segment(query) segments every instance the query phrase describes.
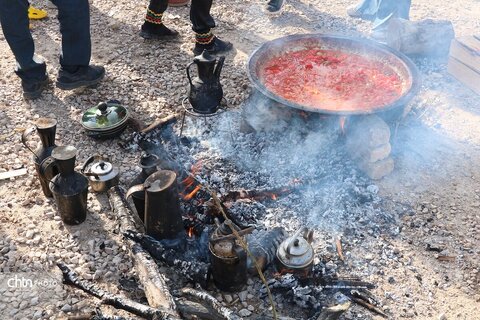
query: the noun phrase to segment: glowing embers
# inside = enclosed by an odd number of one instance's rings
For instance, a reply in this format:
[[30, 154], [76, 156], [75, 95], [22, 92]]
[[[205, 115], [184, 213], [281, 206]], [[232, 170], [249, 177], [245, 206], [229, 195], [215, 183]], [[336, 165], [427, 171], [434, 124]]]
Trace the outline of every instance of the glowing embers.
[[335, 50], [324, 50], [317, 48], [310, 48], [286, 53], [267, 60], [260, 75], [263, 79], [266, 87], [279, 96], [294, 103], [324, 110], [339, 111], [373, 110], [381, 108], [395, 101], [401, 96], [403, 83], [401, 77], [389, 66], [381, 62], [369, 59], [361, 55]]

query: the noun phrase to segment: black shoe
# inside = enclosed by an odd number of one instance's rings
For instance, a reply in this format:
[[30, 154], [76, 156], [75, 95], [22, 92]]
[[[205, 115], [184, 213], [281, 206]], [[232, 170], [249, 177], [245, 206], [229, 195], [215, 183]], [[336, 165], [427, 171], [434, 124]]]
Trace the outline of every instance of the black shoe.
[[48, 84], [48, 76], [46, 72], [46, 66], [44, 62], [39, 63], [34, 63], [32, 67], [25, 70], [19, 68], [21, 67], [16, 67], [15, 73], [20, 77], [23, 90], [23, 95], [25, 99], [35, 99], [39, 98], [41, 94]]
[[208, 44], [202, 44], [196, 43], [193, 52], [195, 55], [199, 55], [204, 51], [202, 50], [207, 50], [208, 53], [213, 55], [228, 51], [232, 49], [233, 48], [233, 44], [227, 41], [224, 41], [215, 36], [214, 35], [214, 39]]
[[72, 90], [77, 88], [84, 87], [93, 86], [97, 84], [104, 78], [105, 74], [105, 69], [101, 66], [92, 65], [88, 66], [80, 66], [76, 72], [69, 72], [62, 68], [59, 71], [56, 84], [57, 87], [63, 90]]
[[146, 22], [141, 26], [140, 36], [145, 39], [166, 40], [172, 39], [178, 37], [179, 33], [176, 31], [168, 28], [163, 24], [158, 25]]
[[30, 100], [36, 99], [40, 97], [45, 88], [47, 87], [49, 80], [47, 75], [45, 75], [45, 79], [37, 81], [28, 81], [22, 80], [23, 96], [25, 99]]
[[266, 9], [268, 13], [276, 13], [280, 12], [284, 4], [284, 0], [269, 0], [269, 2], [267, 4]]

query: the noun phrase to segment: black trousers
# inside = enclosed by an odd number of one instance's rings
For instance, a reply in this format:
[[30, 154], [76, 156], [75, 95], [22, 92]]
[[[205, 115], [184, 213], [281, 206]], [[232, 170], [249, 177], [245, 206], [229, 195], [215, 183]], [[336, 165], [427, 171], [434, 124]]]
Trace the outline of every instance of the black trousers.
[[[210, 31], [210, 29], [215, 27], [215, 22], [210, 14], [210, 10], [212, 5], [212, 0], [192, 0], [190, 8], [190, 19], [192, 23], [192, 28], [194, 32], [199, 33], [206, 33]], [[167, 9], [168, 5], [168, 0], [150, 0], [149, 9], [157, 13], [163, 13]]]
[[[90, 23], [89, 6], [88, 0], [50, 0], [58, 7], [58, 17], [60, 24], [60, 30], [62, 37], [62, 53], [60, 59], [61, 65], [67, 68], [74, 68], [78, 66], [85, 66], [89, 65], [91, 54]], [[28, 9], [29, 5], [28, 0], [0, 0], [0, 20], [4, 35], [21, 69], [23, 74], [27, 74], [41, 73], [43, 68], [43, 76], [45, 73], [45, 66], [34, 61], [33, 58], [35, 49], [33, 39], [29, 29]]]

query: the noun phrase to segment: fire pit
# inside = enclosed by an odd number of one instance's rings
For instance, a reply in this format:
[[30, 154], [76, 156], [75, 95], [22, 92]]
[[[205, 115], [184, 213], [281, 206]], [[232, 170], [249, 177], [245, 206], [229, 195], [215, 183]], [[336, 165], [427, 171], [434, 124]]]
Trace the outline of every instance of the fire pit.
[[[343, 115], [368, 114], [403, 108], [418, 91], [420, 84], [417, 68], [406, 56], [388, 47], [369, 40], [319, 34], [286, 36], [266, 43], [253, 52], [248, 61], [248, 75], [255, 88], [268, 97], [286, 106], [311, 112]], [[282, 77], [276, 77], [275, 70], [285, 79], [281, 85], [289, 90], [288, 86], [295, 87], [298, 92], [292, 91], [284, 94], [272, 85]], [[387, 80], [396, 90], [389, 90], [388, 83], [385, 87], [385, 94], [392, 97], [380, 101], [377, 97], [383, 93], [378, 86], [384, 85]], [[303, 99], [297, 94], [311, 91], [318, 95]], [[365, 103], [366, 96], [362, 93], [371, 89], [371, 103]], [[339, 97], [343, 94], [348, 96], [345, 101], [332, 102], [332, 98]], [[359, 91], [357, 97], [349, 94], [352, 89]], [[339, 88], [346, 83], [351, 86]], [[332, 78], [330, 82], [328, 77]]]

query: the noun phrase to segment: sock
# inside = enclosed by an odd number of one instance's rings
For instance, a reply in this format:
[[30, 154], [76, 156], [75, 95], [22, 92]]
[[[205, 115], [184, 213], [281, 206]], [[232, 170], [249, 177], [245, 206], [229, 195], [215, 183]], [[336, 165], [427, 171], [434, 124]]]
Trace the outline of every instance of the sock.
[[207, 45], [211, 44], [215, 37], [211, 31], [206, 32], [208, 33], [195, 33], [195, 40], [196, 44], [203, 45]]
[[159, 25], [163, 24], [162, 19], [163, 13], [156, 13], [150, 9], [147, 9], [147, 13], [145, 17], [145, 22], [151, 23], [152, 24]]

